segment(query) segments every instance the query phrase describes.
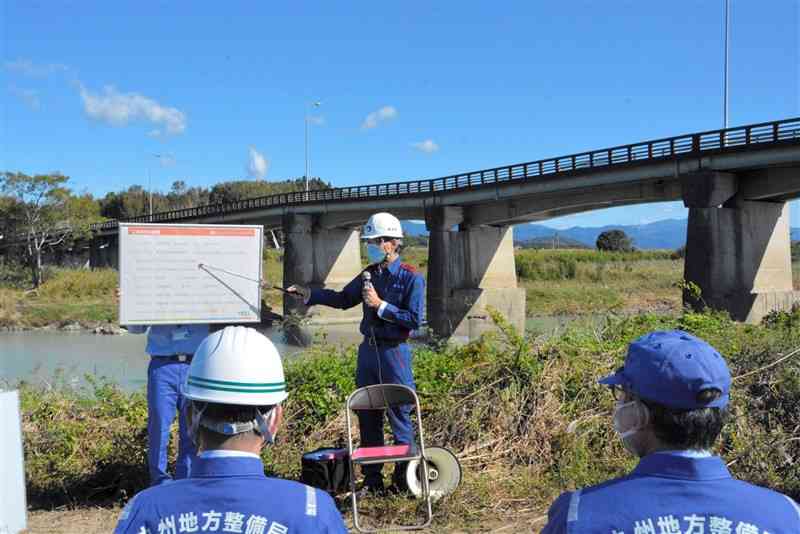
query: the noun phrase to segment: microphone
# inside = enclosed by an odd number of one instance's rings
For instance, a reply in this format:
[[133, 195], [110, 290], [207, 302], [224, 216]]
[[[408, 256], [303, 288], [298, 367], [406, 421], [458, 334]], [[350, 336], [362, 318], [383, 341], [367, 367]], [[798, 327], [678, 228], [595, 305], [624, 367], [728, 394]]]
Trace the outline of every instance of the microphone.
[[[374, 289], [371, 280], [371, 273], [366, 270], [362, 272], [362, 291], [365, 289]], [[369, 308], [367, 308], [367, 312], [369, 316], [371, 322], [377, 321], [377, 311]], [[374, 336], [374, 332], [372, 335]]]

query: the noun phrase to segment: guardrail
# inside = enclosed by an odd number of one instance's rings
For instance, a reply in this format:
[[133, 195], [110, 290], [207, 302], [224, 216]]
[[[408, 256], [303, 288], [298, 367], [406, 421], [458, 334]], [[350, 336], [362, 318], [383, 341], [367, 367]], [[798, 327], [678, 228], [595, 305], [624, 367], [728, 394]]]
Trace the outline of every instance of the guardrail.
[[[362, 200], [375, 198], [426, 194], [469, 189], [502, 182], [532, 179], [583, 170], [706, 153], [734, 151], [750, 145], [760, 146], [800, 141], [800, 117], [776, 121], [683, 135], [552, 158], [447, 176], [439, 178], [277, 194], [221, 204], [212, 204], [128, 218], [123, 222], [168, 222], [204, 216], [219, 215], [277, 206], [344, 200]], [[114, 220], [92, 225], [92, 230], [104, 230], [116, 227], [119, 221]]]

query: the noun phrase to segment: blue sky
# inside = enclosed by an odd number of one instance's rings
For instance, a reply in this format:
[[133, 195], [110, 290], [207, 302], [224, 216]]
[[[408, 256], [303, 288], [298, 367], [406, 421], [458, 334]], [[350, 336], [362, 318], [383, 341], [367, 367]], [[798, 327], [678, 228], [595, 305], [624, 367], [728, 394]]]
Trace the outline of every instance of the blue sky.
[[[57, 170], [70, 176], [74, 189], [100, 195], [138, 183], [146, 186], [149, 169], [155, 189], [165, 190], [178, 178], [194, 186], [264, 175], [268, 181], [304, 175], [304, 114], [310, 109], [312, 173], [338, 186], [439, 176], [722, 126], [722, 0], [526, 2], [97, 2], [83, 1], [21, 2], [1, 1], [2, 31], [0, 169], [37, 173]], [[730, 95], [731, 125], [800, 116], [800, 0], [732, 0]], [[672, 203], [605, 210], [549, 221], [553, 226], [631, 224], [686, 216], [680, 203]], [[792, 206], [796, 226], [800, 211]]]

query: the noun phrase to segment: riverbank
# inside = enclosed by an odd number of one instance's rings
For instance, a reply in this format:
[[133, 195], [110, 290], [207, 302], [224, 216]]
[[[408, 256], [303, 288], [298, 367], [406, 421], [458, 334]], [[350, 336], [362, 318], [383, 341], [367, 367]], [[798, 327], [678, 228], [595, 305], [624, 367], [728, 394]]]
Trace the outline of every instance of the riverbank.
[[[674, 317], [643, 314], [625, 318], [612, 318], [594, 327], [568, 326], [559, 336], [524, 338], [508, 328], [461, 347], [415, 348], [415, 375], [422, 403], [427, 443], [447, 446], [459, 456], [466, 476], [458, 492], [436, 505], [433, 532], [479, 531], [524, 520], [529, 530], [561, 491], [599, 482], [628, 471], [635, 462], [625, 454], [609, 423], [613, 399], [595, 380], [621, 364], [627, 342], [652, 329], [683, 328], [709, 340], [727, 357], [735, 377], [731, 419], [717, 448], [737, 476], [800, 498], [800, 431], [795, 420], [800, 406], [800, 357], [772, 364], [800, 344], [800, 314], [775, 314], [765, 326], [735, 324], [723, 314], [687, 314]], [[146, 403], [142, 392], [125, 393], [112, 384], [96, 382], [88, 389], [21, 387], [29, 506], [37, 512], [63, 507], [80, 510], [100, 506], [115, 509], [146, 484]], [[301, 452], [345, 442], [342, 408], [346, 395], [354, 388], [355, 348], [315, 345], [303, 359], [286, 363], [286, 376], [290, 396], [286, 403], [286, 422], [275, 445], [263, 453], [267, 472], [289, 478], [298, 478]], [[404, 498], [366, 502], [366, 515], [373, 520], [406, 521], [417, 503]], [[341, 502], [343, 513], [350, 518], [347, 502]]]

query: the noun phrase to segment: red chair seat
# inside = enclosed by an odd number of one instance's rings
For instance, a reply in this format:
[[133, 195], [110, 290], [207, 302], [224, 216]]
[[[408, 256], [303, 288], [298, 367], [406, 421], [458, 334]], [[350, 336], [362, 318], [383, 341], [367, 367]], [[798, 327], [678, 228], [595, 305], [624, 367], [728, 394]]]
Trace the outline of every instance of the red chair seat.
[[352, 455], [354, 462], [359, 460], [364, 461], [384, 459], [403, 458], [413, 455], [412, 447], [408, 444], [402, 444], [400, 445], [384, 446], [366, 447], [362, 447], [355, 450]]

